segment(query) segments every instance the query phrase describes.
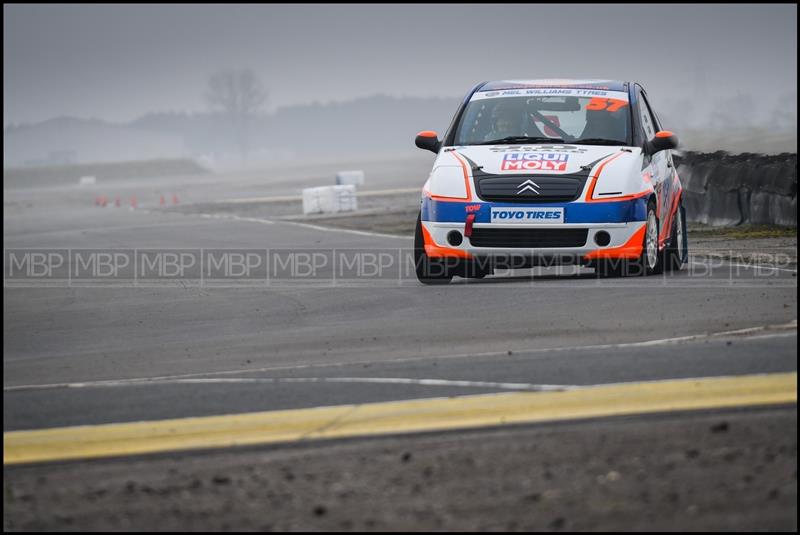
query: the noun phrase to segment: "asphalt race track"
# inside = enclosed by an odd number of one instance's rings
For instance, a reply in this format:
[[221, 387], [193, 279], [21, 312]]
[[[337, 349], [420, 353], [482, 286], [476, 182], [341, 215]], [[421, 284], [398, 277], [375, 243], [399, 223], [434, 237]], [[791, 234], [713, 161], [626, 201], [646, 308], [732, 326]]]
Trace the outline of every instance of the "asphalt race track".
[[[200, 280], [197, 272], [139, 283], [44, 282], [6, 278], [4, 288], [4, 432], [408, 400], [649, 381], [797, 372], [797, 268], [747, 266], [695, 257], [683, 272], [647, 278], [598, 280], [591, 270], [536, 269], [469, 281], [457, 278], [448, 286], [422, 287], [395, 262], [375, 277], [335, 277], [336, 264], [323, 266], [310, 277], [226, 281]], [[93, 193], [72, 188], [7, 189], [4, 210], [4, 249], [17, 251], [38, 249], [189, 250], [218, 251], [228, 249], [279, 252], [384, 252], [396, 258], [413, 244], [411, 237], [387, 237], [279, 221], [207, 217], [159, 211], [154, 201], [138, 209], [93, 207]], [[294, 194], [315, 175], [265, 186], [255, 177], [233, 177], [230, 191], [207, 177], [180, 182], [181, 196], [196, 201], [212, 200], [227, 190], [231, 197]], [[417, 179], [390, 180], [386, 165], [375, 172], [374, 188], [415, 186]], [[416, 168], [424, 168], [428, 161], [415, 160]], [[156, 184], [169, 192], [168, 180]], [[123, 195], [139, 186], [129, 183]]]

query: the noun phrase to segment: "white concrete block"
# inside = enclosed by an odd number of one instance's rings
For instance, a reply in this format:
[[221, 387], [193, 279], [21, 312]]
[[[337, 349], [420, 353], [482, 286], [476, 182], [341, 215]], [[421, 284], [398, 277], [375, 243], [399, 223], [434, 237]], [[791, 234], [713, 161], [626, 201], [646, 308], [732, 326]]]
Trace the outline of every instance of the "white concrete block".
[[337, 172], [336, 177], [336, 185], [363, 185], [365, 180], [365, 174], [363, 170], [352, 170], [348, 171], [343, 171]]
[[79, 185], [82, 186], [91, 185], [95, 185], [96, 183], [96, 177], [94, 176], [82, 176], [79, 180]]
[[357, 206], [356, 189], [354, 185], [338, 185], [336, 186], [327, 186], [311, 188], [304, 188], [302, 192], [303, 214], [327, 213], [334, 213], [357, 210]]

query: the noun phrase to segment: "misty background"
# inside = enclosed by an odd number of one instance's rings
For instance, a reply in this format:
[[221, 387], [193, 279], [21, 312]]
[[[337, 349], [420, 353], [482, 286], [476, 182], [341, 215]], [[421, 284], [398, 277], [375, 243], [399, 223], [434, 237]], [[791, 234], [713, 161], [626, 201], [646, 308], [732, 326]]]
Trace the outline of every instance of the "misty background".
[[4, 167], [11, 167], [166, 158], [190, 158], [211, 169], [263, 168], [277, 162], [376, 159], [414, 154], [413, 137], [421, 129], [445, 131], [464, 93], [477, 82], [494, 79], [585, 78], [630, 80], [642, 83], [665, 127], [677, 133], [685, 149], [765, 152], [797, 152], [797, 5], [780, 5], [270, 5], [4, 5], [4, 11]]

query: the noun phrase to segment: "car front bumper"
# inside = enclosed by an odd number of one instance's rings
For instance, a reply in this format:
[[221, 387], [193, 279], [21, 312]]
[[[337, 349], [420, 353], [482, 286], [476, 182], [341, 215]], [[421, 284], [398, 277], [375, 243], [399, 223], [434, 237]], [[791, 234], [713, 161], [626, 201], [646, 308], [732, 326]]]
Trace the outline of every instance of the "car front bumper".
[[[547, 259], [570, 258], [585, 262], [601, 259], [634, 259], [639, 257], [642, 250], [645, 222], [641, 221], [618, 223], [568, 224], [546, 225], [541, 224], [525, 225], [521, 224], [505, 225], [493, 223], [474, 223], [473, 234], [480, 228], [492, 231], [512, 230], [517, 236], [529, 230], [534, 233], [539, 230], [585, 230], [585, 242], [579, 245], [572, 239], [570, 244], [538, 247], [509, 245], [491, 246], [476, 246], [470, 236], [464, 236], [465, 223], [422, 221], [426, 252], [430, 258], [457, 258], [468, 259], [473, 257], [492, 258], [527, 257], [534, 259]], [[456, 246], [448, 240], [448, 234], [454, 231], [459, 232], [462, 242]], [[596, 239], [601, 232], [608, 233], [608, 243], [602, 246], [597, 244]]]
[[[600, 259], [634, 259], [640, 256], [643, 248], [647, 199], [642, 197], [632, 199], [597, 202], [577, 202], [533, 204], [441, 200], [422, 195], [421, 220], [426, 252], [430, 258], [458, 258], [523, 256], [531, 258], [572, 258], [584, 263]], [[491, 211], [495, 208], [563, 209], [563, 222], [556, 223], [534, 222], [510, 223], [491, 221]], [[465, 234], [467, 218], [472, 219], [472, 231], [485, 234], [502, 234], [505, 229], [513, 236], [505, 243], [501, 240], [474, 240]], [[596, 239], [603, 232], [608, 233], [608, 244], [600, 245]], [[448, 234], [455, 231], [461, 234], [461, 242], [448, 240]], [[585, 231], [585, 238], [576, 242], [574, 231]], [[570, 236], [563, 242], [553, 235]], [[546, 239], [537, 239], [541, 234], [550, 234]], [[540, 229], [548, 232], [536, 234]]]

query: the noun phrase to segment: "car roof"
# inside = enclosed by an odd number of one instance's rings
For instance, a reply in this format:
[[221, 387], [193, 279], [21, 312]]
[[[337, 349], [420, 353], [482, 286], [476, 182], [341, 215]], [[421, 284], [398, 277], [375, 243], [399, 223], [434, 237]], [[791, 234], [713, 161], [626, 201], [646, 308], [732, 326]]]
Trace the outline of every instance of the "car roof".
[[531, 79], [529, 80], [507, 80], [491, 81], [486, 83], [480, 87], [479, 91], [492, 91], [516, 89], [540, 88], [551, 88], [556, 87], [563, 88], [586, 89], [593, 89], [615, 91], [627, 91], [629, 83], [624, 81], [588, 79]]

